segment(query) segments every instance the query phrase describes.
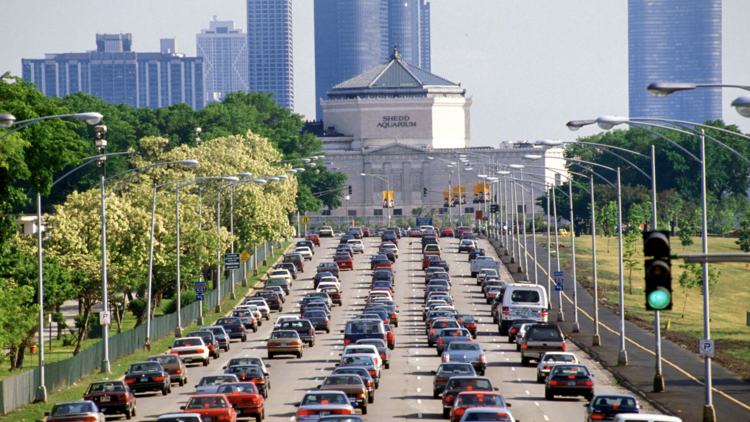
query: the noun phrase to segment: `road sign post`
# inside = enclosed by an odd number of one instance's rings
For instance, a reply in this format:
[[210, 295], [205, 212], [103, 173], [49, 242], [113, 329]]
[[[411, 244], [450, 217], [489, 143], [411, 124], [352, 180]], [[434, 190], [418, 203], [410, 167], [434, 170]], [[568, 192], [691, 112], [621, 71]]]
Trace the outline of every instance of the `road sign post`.
[[243, 270], [242, 285], [242, 287], [247, 287], [247, 261], [250, 259], [251, 255], [246, 251], [242, 251], [241, 255], [240, 253], [240, 258], [243, 264], [242, 266]]
[[714, 358], [714, 341], [709, 339], [700, 339], [699, 356], [702, 358]]

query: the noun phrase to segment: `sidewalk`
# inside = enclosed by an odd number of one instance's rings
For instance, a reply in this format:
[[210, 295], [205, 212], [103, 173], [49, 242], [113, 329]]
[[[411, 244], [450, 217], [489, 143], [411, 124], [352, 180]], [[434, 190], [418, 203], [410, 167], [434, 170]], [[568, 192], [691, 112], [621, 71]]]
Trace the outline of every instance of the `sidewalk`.
[[[666, 391], [659, 393], [652, 393], [655, 371], [655, 339], [653, 331], [648, 331], [626, 321], [625, 326], [626, 342], [625, 346], [628, 356], [628, 366], [618, 366], [617, 361], [620, 344], [619, 316], [611, 312], [603, 306], [599, 306], [599, 317], [601, 346], [591, 347], [594, 329], [593, 318], [593, 298], [581, 285], [577, 285], [580, 333], [571, 333], [574, 320], [572, 277], [566, 272], [563, 295], [563, 310], [565, 321], [558, 323], [569, 338], [582, 346], [629, 384], [673, 414], [680, 417], [686, 422], [701, 422], [705, 395], [705, 364], [703, 359], [678, 345], [662, 339], [662, 368]], [[713, 401], [717, 421], [750, 421], [750, 383], [745, 382], [731, 372], [717, 365], [712, 365]], [[547, 285], [547, 252], [537, 244], [538, 271], [540, 284]], [[505, 249], [497, 248], [498, 252], [509, 271], [519, 281], [523, 281], [523, 273], [517, 273], [517, 264], [511, 264], [509, 257], [504, 256]], [[550, 322], [557, 322], [559, 307], [558, 296], [553, 290]], [[533, 254], [528, 253], [530, 283], [534, 281]], [[551, 268], [557, 267], [553, 256]], [[520, 250], [524, 253], [522, 241]], [[532, 239], [527, 239], [530, 247]], [[494, 246], [498, 245], [497, 241], [493, 241]]]

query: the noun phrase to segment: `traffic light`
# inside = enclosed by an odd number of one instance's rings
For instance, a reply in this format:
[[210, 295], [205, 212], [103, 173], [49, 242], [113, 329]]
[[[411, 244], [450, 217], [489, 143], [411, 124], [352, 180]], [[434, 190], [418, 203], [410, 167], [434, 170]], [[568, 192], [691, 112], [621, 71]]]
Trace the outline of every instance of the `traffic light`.
[[426, 187], [424, 187], [423, 190], [423, 196], [426, 197], [428, 196], [428, 191]]
[[671, 268], [669, 231], [650, 231], [643, 233], [644, 249], [644, 255], [654, 257], [645, 261], [645, 283], [646, 305], [647, 310], [672, 310], [672, 281]]
[[499, 214], [499, 205], [497, 204], [491, 204], [491, 213], [494, 214]]
[[352, 187], [350, 184], [348, 187], [348, 191], [349, 195], [352, 195]]

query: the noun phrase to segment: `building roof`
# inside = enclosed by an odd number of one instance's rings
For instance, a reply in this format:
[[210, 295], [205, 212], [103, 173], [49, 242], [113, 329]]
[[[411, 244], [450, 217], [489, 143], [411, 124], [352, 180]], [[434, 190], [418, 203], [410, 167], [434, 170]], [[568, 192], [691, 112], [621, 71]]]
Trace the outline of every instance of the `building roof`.
[[409, 64], [401, 60], [401, 56], [396, 45], [390, 61], [333, 87], [334, 90], [373, 89], [423, 88], [429, 86], [459, 88], [460, 85]]

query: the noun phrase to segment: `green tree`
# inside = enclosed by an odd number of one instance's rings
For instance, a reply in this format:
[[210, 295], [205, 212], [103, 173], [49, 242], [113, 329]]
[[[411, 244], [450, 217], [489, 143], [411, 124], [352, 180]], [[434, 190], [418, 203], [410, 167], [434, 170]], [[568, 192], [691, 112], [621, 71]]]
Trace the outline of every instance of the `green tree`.
[[598, 214], [596, 218], [597, 222], [597, 228], [601, 230], [603, 236], [607, 238], [607, 253], [610, 253], [610, 240], [616, 233], [618, 221], [618, 213], [617, 202], [611, 201], [598, 209], [597, 208]]
[[680, 229], [678, 233], [679, 238], [684, 252], [686, 247], [694, 244], [693, 237], [693, 230], [691, 229], [691, 225], [690, 221], [686, 219], [682, 219], [680, 223]]
[[750, 217], [746, 216], [740, 223], [739, 232], [739, 238], [735, 243], [738, 245], [740, 250], [744, 252], [750, 252]]
[[632, 271], [639, 269], [640, 259], [635, 258], [636, 251], [635, 244], [641, 237], [639, 231], [631, 228], [628, 232], [624, 239], [625, 247], [623, 253], [623, 263], [625, 267], [629, 272], [628, 278], [629, 284], [629, 294], [633, 295], [632, 278]]
[[685, 296], [681, 318], [685, 318], [684, 317], [688, 296], [691, 290], [701, 282], [702, 278], [702, 269], [695, 263], [681, 264], [680, 267], [683, 271], [678, 280], [679, 285], [683, 288], [683, 292]]

